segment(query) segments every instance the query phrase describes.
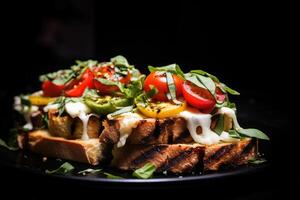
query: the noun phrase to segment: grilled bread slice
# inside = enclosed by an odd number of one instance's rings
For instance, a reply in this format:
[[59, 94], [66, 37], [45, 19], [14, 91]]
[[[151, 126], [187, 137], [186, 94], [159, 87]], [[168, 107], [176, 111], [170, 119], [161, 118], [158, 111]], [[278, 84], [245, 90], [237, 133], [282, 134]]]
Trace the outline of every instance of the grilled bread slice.
[[[180, 117], [173, 117], [171, 118], [160, 119], [150, 118], [140, 119], [137, 124], [135, 128], [132, 129], [132, 133], [127, 138], [126, 144], [143, 144], [147, 145], [154, 144], [173, 144], [192, 143], [193, 141], [187, 128], [186, 120]], [[115, 144], [119, 141], [120, 137], [120, 126], [122, 118], [118, 119], [110, 120], [104, 120], [103, 125], [104, 128], [100, 136], [100, 141], [104, 143]], [[232, 119], [225, 115], [224, 124], [224, 130], [230, 130], [232, 127]], [[216, 124], [216, 119], [213, 119], [211, 125], [211, 129], [215, 129], [214, 128]], [[202, 131], [200, 127], [199, 129], [197, 129], [198, 134], [201, 134]]]
[[76, 161], [93, 165], [99, 164], [105, 157], [104, 153], [103, 148], [99, 142], [99, 138], [94, 138], [87, 140], [82, 140], [78, 139], [74, 140], [67, 139], [60, 137], [55, 137], [50, 135], [48, 131], [44, 130], [36, 130], [29, 133], [25, 135], [20, 135], [18, 139], [20, 147], [28, 149], [30, 151], [46, 156], [57, 158], [59, 158]]
[[203, 157], [204, 149], [203, 145], [195, 144], [159, 144], [155, 145], [127, 145], [121, 148], [114, 148], [113, 153], [113, 159], [111, 165], [114, 167], [124, 170], [134, 170], [139, 168], [150, 162], [154, 164], [157, 168], [157, 172], [169, 171], [175, 173], [180, 173], [189, 172], [196, 168], [197, 164], [200, 163]]
[[145, 145], [130, 145], [120, 148], [114, 148], [112, 166], [124, 170], [135, 170], [150, 162], [156, 166], [158, 172], [168, 171], [174, 173], [185, 173], [193, 170], [200, 171], [214, 171], [226, 165], [239, 165], [246, 164], [249, 159], [255, 156], [256, 141], [252, 139], [247, 138], [234, 143], [223, 143], [211, 145], [189, 144], [167, 144]]

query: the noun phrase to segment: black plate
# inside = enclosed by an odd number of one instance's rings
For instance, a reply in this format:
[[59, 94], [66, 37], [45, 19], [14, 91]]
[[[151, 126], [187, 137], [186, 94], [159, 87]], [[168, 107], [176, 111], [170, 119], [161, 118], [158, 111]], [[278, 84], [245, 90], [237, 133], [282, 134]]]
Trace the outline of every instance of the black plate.
[[99, 168], [75, 162], [69, 162], [76, 168], [70, 175], [60, 175], [46, 174], [45, 169], [55, 169], [66, 161], [49, 157], [45, 162], [42, 156], [22, 151], [15, 151], [17, 152], [10, 151], [0, 146], [0, 165], [28, 174], [37, 176], [43, 179], [47, 178], [54, 179], [52, 178], [80, 183], [85, 182], [95, 186], [100, 185], [104, 186], [129, 187], [133, 185], [142, 187], [146, 187], [156, 185], [172, 187], [171, 186], [176, 186], [178, 182], [187, 184], [195, 182], [201, 182], [216, 181], [224, 179], [245, 176], [251, 176], [260, 174], [266, 171], [266, 169], [271, 165], [268, 163], [257, 165], [246, 165], [233, 168], [222, 169], [222, 170], [216, 172], [203, 174], [200, 172], [192, 174], [185, 174], [181, 176], [177, 175], [156, 175], [150, 179], [137, 179], [131, 176], [131, 174], [113, 169], [103, 169], [103, 171], [126, 178], [122, 179], [107, 179], [106, 176], [101, 173], [97, 174], [89, 174], [85, 176], [78, 175], [78, 172], [87, 168]]
[[[128, 173], [114, 169], [103, 169], [103, 171], [126, 178], [122, 179], [108, 179], [102, 173], [98, 174], [90, 174], [86, 176], [78, 175], [77, 172], [89, 168], [98, 168], [75, 162], [69, 162], [76, 168], [70, 175], [50, 175], [45, 173], [46, 168], [50, 170], [55, 169], [65, 162], [65, 161], [58, 159], [48, 158], [47, 161], [43, 161], [43, 156], [38, 155], [27, 152], [21, 151], [12, 152], [0, 146], [0, 165], [4, 166], [10, 169], [21, 172], [25, 174], [35, 175], [43, 180], [49, 179], [50, 180], [59, 180], [68, 181], [77, 184], [87, 183], [88, 185], [95, 186], [101, 186], [110, 188], [114, 188], [118, 187], [123, 188], [129, 188], [133, 185], [137, 187], [151, 187], [156, 186], [177, 187], [179, 182], [181, 187], [184, 185], [189, 186], [195, 183], [199, 184], [216, 183], [216, 182], [231, 179], [238, 179], [243, 177], [254, 178], [266, 174], [269, 170], [271, 157], [270, 156], [270, 143], [262, 141], [260, 144], [260, 151], [267, 158], [268, 162], [260, 165], [247, 165], [224, 169], [211, 173], [203, 173], [185, 174], [181, 176], [168, 174], [169, 175], [155, 175], [153, 178], [144, 180], [133, 178], [130, 173]], [[263, 130], [270, 130], [267, 132], [272, 132], [272, 128], [267, 126], [266, 124], [262, 124], [255, 122], [251, 122], [243, 123], [244, 121], [242, 117], [239, 121], [243, 124], [249, 124], [249, 126], [259, 128]]]

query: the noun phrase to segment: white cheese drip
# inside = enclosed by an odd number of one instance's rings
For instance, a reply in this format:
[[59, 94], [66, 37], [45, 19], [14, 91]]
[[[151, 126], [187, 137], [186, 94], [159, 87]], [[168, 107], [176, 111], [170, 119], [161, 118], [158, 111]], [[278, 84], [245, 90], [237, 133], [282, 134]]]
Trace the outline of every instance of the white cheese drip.
[[[214, 132], [210, 129], [211, 121], [211, 115], [209, 114], [205, 114], [198, 111], [199, 110], [189, 108], [189, 109], [182, 112], [179, 115], [185, 119], [186, 119], [187, 123], [187, 127], [191, 135], [195, 142], [202, 144], [211, 145], [209, 144], [214, 144], [219, 143], [220, 139], [219, 135]], [[202, 133], [201, 134], [197, 134], [196, 130], [199, 125], [202, 129]]]
[[68, 102], [70, 103], [66, 103], [65, 108], [67, 113], [73, 118], [77, 117], [82, 121], [83, 125], [83, 129], [82, 138], [80, 139], [84, 140], [88, 140], [89, 138], [87, 131], [88, 131], [87, 129], [89, 118], [92, 114], [87, 114], [91, 112], [91, 110], [84, 104], [80, 102]]
[[143, 117], [140, 115], [136, 113], [128, 112], [129, 113], [124, 113], [120, 115], [121, 116], [117, 118], [120, 119], [120, 128], [119, 130], [120, 134], [120, 138], [117, 144], [117, 146], [118, 148], [124, 146], [126, 142], [127, 139], [132, 132], [133, 129], [137, 127], [138, 123]]
[[241, 128], [237, 120], [236, 114], [234, 110], [230, 108], [226, 107], [223, 107], [219, 109], [218, 112], [219, 114], [223, 114], [228, 115], [231, 119], [232, 117], [233, 123], [233, 125], [235, 129], [241, 129]]

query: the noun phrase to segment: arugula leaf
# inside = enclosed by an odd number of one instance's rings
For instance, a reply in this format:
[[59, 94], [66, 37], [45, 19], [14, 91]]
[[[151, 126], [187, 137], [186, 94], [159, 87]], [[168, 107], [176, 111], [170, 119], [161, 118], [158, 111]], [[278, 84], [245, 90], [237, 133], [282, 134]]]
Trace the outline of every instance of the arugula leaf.
[[201, 75], [205, 75], [209, 77], [213, 80], [218, 83], [220, 82], [218, 78], [215, 76], [205, 71], [201, 70], [191, 70], [191, 73], [195, 73]]
[[181, 104], [181, 102], [176, 99], [176, 87], [171, 73], [170, 72], [166, 72], [166, 78], [169, 91], [169, 94], [168, 92], [167, 96], [169, 99], [169, 100], [173, 101], [173, 103], [177, 104]]
[[112, 179], [123, 179], [123, 177], [115, 175], [105, 172], [102, 174], [104, 174], [108, 177], [105, 178]]
[[15, 151], [19, 149], [16, 147], [9, 146], [5, 141], [0, 138], [0, 146], [2, 146], [8, 149], [8, 150]]
[[237, 131], [235, 130], [229, 130], [228, 132], [230, 136], [230, 137], [240, 139], [241, 137]]
[[85, 175], [90, 173], [94, 174], [99, 172], [103, 170], [101, 169], [93, 169], [89, 168], [78, 172], [78, 174]]
[[266, 134], [261, 131], [257, 129], [251, 128], [247, 129], [240, 129], [236, 130], [239, 134], [250, 137], [252, 137], [264, 140], [270, 140], [270, 139]]
[[248, 160], [248, 163], [253, 164], [261, 164], [266, 162], [268, 161], [264, 158], [255, 158]]
[[127, 60], [124, 56], [120, 55], [117, 56], [110, 59], [112, 63], [116, 66], [122, 66], [129, 67], [129, 64]]
[[107, 117], [108, 119], [113, 118], [124, 113], [131, 112], [133, 110], [133, 106], [126, 106], [128, 107], [124, 107], [114, 112], [107, 115]]
[[220, 114], [216, 125], [214, 129], [214, 133], [215, 131], [219, 136], [224, 130], [224, 114]]
[[132, 175], [135, 177], [143, 179], [147, 179], [152, 177], [154, 172], [155, 172], [156, 168], [156, 166], [155, 165], [151, 163], [148, 163], [143, 166], [143, 167], [138, 169], [134, 171]]
[[75, 169], [74, 166], [67, 162], [64, 163], [58, 168], [54, 170], [46, 170], [45, 172], [48, 174], [67, 174], [74, 170]]
[[181, 77], [182, 78], [184, 78], [184, 74], [182, 70], [180, 69], [179, 65], [175, 64], [170, 64], [170, 65], [159, 67], [148, 66], [149, 71], [151, 72], [160, 71], [165, 72], [169, 72], [177, 75]]

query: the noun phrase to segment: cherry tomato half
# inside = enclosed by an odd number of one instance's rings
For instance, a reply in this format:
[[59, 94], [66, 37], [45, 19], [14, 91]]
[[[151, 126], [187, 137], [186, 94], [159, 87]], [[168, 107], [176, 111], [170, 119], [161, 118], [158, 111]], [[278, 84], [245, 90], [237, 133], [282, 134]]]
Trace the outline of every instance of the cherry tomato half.
[[[165, 75], [158, 72], [151, 72], [146, 78], [144, 82], [144, 89], [147, 93], [148, 92], [151, 90], [151, 85], [155, 87], [158, 91], [152, 98], [153, 100], [162, 101], [168, 101], [168, 99], [166, 95], [169, 91], [167, 82], [166, 77]], [[178, 76], [173, 74], [172, 76], [173, 78], [176, 89], [176, 96], [178, 97], [182, 95], [182, 88], [183, 80], [179, 77]]]
[[183, 95], [186, 101], [192, 106], [201, 110], [202, 112], [207, 113], [211, 112], [213, 109], [216, 103], [213, 96], [211, 94], [208, 90], [197, 86], [192, 83], [188, 81], [185, 81], [183, 85]]
[[44, 81], [42, 85], [43, 95], [47, 97], [56, 97], [61, 95], [63, 91], [64, 87], [64, 85], [59, 85], [55, 84], [51, 81], [47, 80], [49, 81]]

